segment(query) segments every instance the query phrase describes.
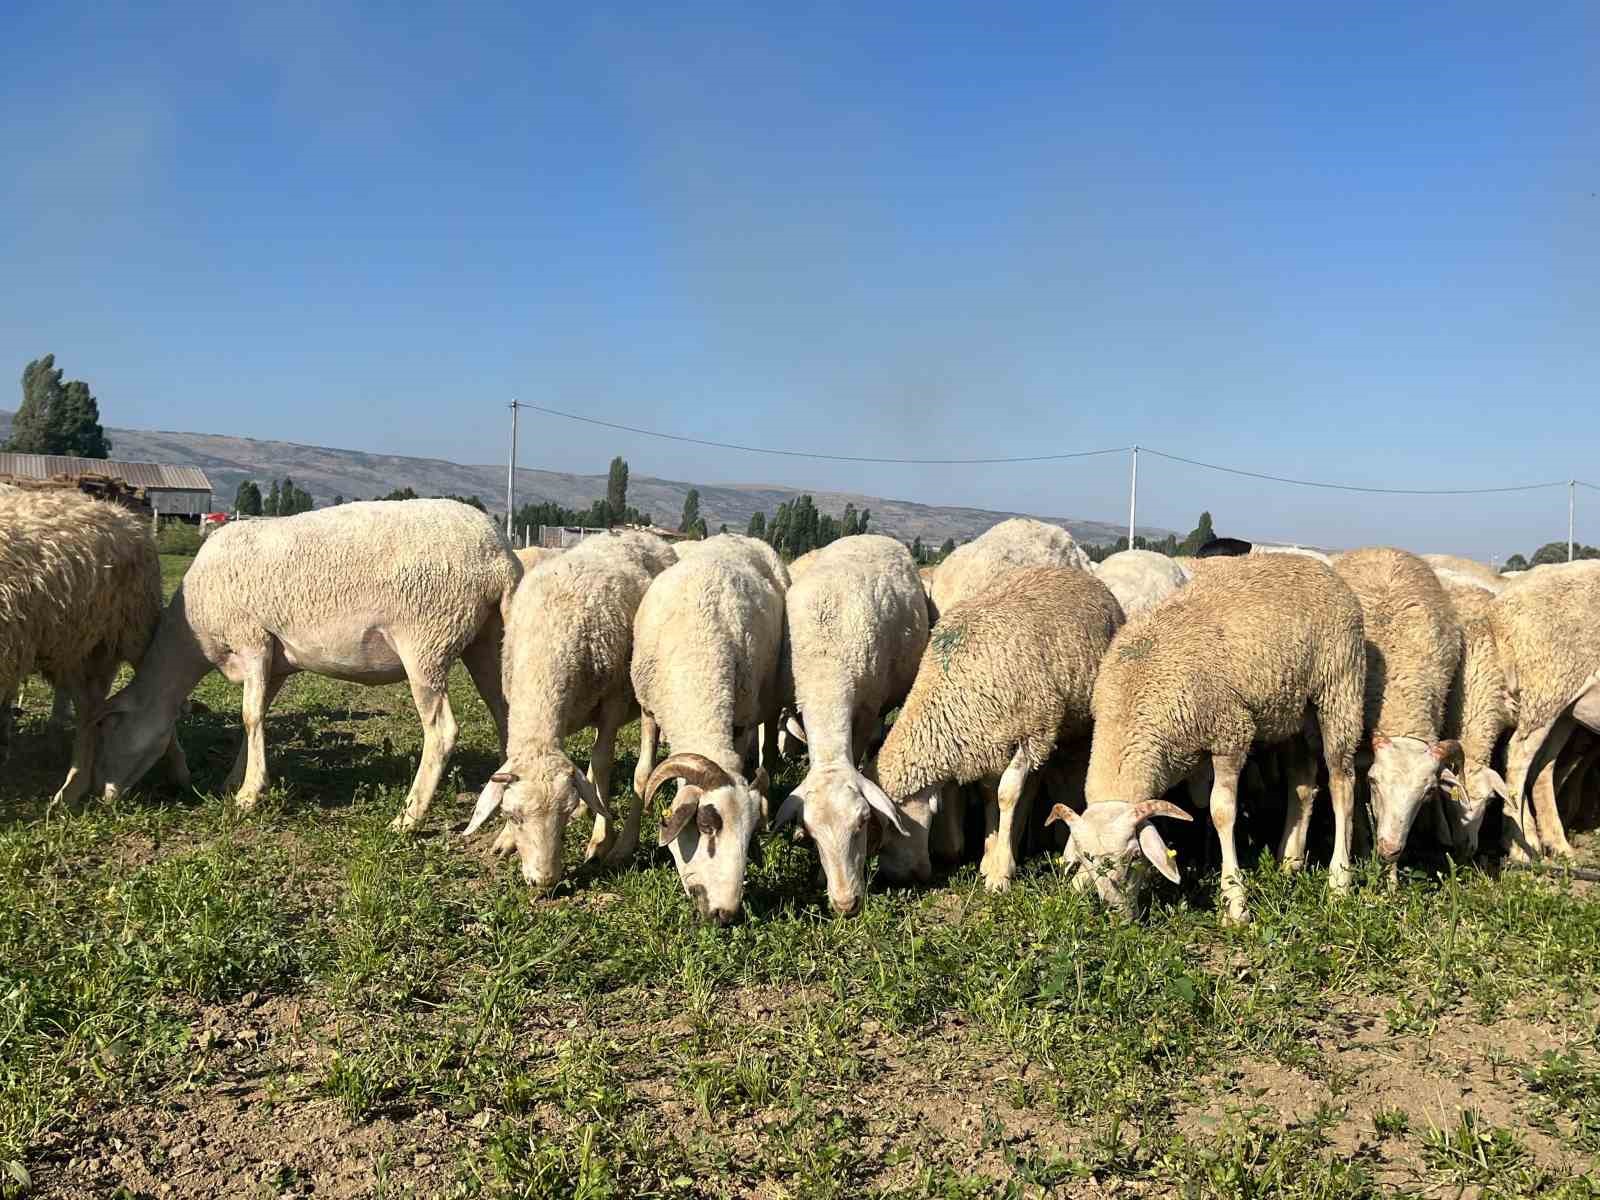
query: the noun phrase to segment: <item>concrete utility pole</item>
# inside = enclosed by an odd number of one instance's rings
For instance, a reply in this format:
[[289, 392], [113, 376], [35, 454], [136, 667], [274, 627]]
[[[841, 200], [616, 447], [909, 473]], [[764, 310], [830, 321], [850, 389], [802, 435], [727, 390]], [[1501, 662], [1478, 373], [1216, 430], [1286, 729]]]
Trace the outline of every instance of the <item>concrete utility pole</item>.
[[514, 399], [509, 405], [511, 412], [511, 438], [508, 465], [506, 531], [507, 541], [513, 540], [514, 535], [515, 487], [514, 476], [516, 465], [518, 411], [522, 405]]
[[1130, 550], [1134, 548], [1137, 494], [1137, 480], [1139, 447], [1135, 444], [1131, 449], [1132, 461], [1130, 493], [1130, 504], [1128, 546]]
[[1568, 548], [1568, 563], [1574, 560], [1574, 512], [1575, 480], [1569, 480], [1569, 525]]

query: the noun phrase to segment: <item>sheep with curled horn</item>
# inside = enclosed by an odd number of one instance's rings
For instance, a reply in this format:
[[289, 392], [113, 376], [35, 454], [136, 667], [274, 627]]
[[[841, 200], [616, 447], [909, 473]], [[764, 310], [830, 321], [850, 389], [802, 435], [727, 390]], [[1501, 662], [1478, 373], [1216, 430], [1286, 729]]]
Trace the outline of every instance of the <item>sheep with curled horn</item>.
[[[753, 757], [757, 726], [774, 730], [782, 702], [779, 669], [788, 574], [771, 547], [758, 540], [728, 533], [704, 540], [698, 550], [660, 574], [646, 593], [635, 619], [631, 677], [641, 709], [674, 752], [651, 773], [614, 853], [621, 858], [633, 854], [640, 805], [651, 802], [666, 781], [676, 779], [680, 786], [662, 822], [659, 842], [670, 849], [683, 885], [700, 916], [720, 926], [735, 920], [741, 910], [746, 863], [752, 840], [764, 822], [767, 775], [763, 768], [751, 779], [744, 774], [746, 760]], [[640, 755], [654, 757], [654, 744], [644, 744]]]

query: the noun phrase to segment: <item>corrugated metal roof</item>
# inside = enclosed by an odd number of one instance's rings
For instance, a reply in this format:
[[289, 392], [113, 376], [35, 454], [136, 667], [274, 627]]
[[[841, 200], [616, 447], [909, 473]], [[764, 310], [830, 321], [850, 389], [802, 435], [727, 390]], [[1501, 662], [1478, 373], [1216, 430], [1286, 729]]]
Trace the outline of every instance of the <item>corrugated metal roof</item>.
[[83, 458], [79, 457], [0, 452], [0, 479], [9, 478], [47, 480], [60, 476], [75, 478], [88, 474], [101, 474], [119, 477], [132, 487], [145, 489], [199, 491], [214, 491], [208, 477], [197, 467]]

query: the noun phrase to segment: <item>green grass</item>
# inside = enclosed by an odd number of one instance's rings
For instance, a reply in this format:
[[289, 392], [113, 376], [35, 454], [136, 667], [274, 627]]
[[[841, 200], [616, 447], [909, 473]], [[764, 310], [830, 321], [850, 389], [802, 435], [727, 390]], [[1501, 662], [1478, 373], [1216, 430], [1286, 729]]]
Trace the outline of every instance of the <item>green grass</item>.
[[[423, 835], [408, 840], [387, 832], [414, 770], [421, 738], [404, 688], [363, 689], [301, 676], [285, 687], [268, 725], [275, 791], [249, 816], [216, 795], [237, 742], [238, 691], [212, 675], [183, 731], [199, 792], [179, 795], [158, 788], [46, 821], [42, 809], [65, 764], [66, 740], [45, 730], [49, 697], [33, 687], [0, 790], [0, 1194], [145, 1194], [303, 1194], [336, 1161], [380, 1195], [582, 1197], [769, 1195], [791, 1197], [1000, 1197], [1079, 1193], [1188, 1196], [1595, 1195], [1600, 1147], [1600, 905], [1585, 885], [1518, 875], [1408, 873], [1395, 893], [1367, 869], [1348, 898], [1330, 898], [1321, 871], [1290, 879], [1263, 861], [1247, 877], [1255, 923], [1237, 931], [1217, 921], [1214, 870], [1159, 892], [1147, 917], [1132, 924], [1071, 893], [1049, 860], [1032, 859], [1009, 894], [988, 896], [970, 865], [935, 888], [876, 892], [857, 920], [829, 916], [810, 850], [774, 836], [751, 876], [745, 922], [721, 931], [697, 925], [669, 861], [643, 851], [628, 871], [577, 875], [552, 898], [531, 896], [510, 863], [494, 863], [449, 833], [496, 758], [488, 717], [460, 671], [451, 691], [462, 739]], [[260, 1154], [245, 1156], [228, 1121], [241, 1105]], [[636, 732], [615, 772], [619, 797], [632, 771]], [[575, 869], [586, 829], [573, 827], [567, 851]]]

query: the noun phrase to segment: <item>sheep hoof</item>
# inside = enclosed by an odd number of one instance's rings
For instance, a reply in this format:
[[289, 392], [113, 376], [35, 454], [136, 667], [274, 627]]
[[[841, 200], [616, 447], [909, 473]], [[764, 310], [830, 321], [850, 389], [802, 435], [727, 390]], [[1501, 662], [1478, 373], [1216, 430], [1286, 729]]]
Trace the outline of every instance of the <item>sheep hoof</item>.
[[1287, 857], [1282, 860], [1280, 865], [1283, 872], [1287, 874], [1299, 874], [1304, 870], [1307, 860], [1303, 857]]
[[1507, 856], [1510, 861], [1518, 863], [1529, 863], [1535, 860], [1520, 842], [1512, 842], [1507, 851]]
[[1007, 891], [1012, 881], [1010, 872], [1003, 869], [986, 870], [982, 872], [986, 890], [992, 893], [998, 893]]
[[1543, 847], [1543, 851], [1546, 857], [1562, 859], [1571, 859], [1576, 857], [1576, 851], [1564, 837], [1561, 841], [1545, 843]]
[[1222, 920], [1225, 925], [1236, 927], [1247, 926], [1250, 922], [1250, 915], [1247, 907], [1242, 903], [1229, 903], [1222, 914]]
[[235, 804], [237, 809], [244, 812], [254, 811], [260, 797], [258, 793], [241, 793], [235, 796]]
[[391, 832], [402, 833], [410, 833], [417, 827], [419, 820], [406, 813], [402, 813], [393, 820], [388, 827]]
[[1351, 884], [1348, 869], [1338, 869], [1330, 868], [1329, 883], [1329, 888], [1332, 893], [1339, 895], [1345, 895], [1350, 892]]

